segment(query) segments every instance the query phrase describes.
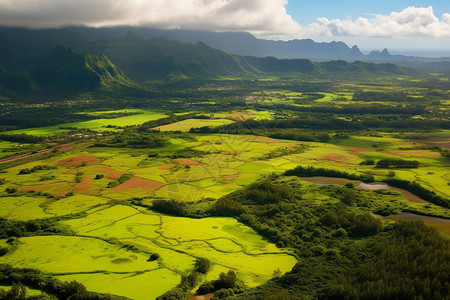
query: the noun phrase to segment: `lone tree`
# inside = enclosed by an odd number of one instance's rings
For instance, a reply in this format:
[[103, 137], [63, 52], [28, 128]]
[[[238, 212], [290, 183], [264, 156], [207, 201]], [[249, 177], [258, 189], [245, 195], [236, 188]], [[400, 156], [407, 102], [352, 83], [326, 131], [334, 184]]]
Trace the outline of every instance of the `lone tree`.
[[211, 266], [211, 262], [206, 258], [205, 258], [202, 257], [197, 259], [196, 264], [197, 271], [200, 273], [205, 274], [209, 271]]

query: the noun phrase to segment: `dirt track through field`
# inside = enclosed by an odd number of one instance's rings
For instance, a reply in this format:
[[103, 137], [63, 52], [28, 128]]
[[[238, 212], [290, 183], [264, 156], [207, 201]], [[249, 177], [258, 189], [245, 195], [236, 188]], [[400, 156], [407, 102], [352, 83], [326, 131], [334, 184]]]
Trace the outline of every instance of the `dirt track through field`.
[[[26, 153], [11, 157], [0, 159], [0, 164], [15, 161], [24, 158], [38, 156], [44, 154], [52, 152], [50, 151], [56, 150], [60, 152], [64, 152], [73, 149], [73, 145], [77, 143], [76, 142], [72, 142], [70, 143], [62, 144], [49, 148], [40, 150], [36, 152], [34, 152]], [[84, 148], [88, 147], [91, 143], [80, 143], [78, 149]]]

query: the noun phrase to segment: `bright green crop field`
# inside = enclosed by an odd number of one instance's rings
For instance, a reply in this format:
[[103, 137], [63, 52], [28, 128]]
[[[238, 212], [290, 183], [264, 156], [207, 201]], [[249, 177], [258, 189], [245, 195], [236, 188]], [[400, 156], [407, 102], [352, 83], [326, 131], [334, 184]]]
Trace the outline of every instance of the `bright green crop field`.
[[[172, 199], [188, 202], [219, 198], [254, 182], [265, 175], [282, 172], [299, 165], [330, 168], [362, 174], [373, 174], [381, 180], [388, 171], [358, 164], [364, 159], [399, 158], [419, 160], [422, 167], [418, 169], [394, 170], [399, 178], [418, 181], [442, 195], [448, 195], [448, 162], [437, 153], [430, 150], [401, 150], [409, 144], [386, 134], [382, 137], [353, 136], [338, 143], [299, 142], [247, 135], [196, 135], [195, 139], [172, 138], [169, 146], [154, 149], [159, 156], [149, 157], [146, 149], [94, 147], [63, 152], [49, 158], [5, 169], [0, 175], [5, 187], [17, 188], [17, 194], [7, 194], [4, 189], [0, 195], [0, 217], [24, 221], [66, 216], [60, 223], [73, 230], [73, 236], [50, 235], [19, 238], [16, 250], [0, 258], [0, 263], [9, 263], [16, 267], [39, 269], [64, 281], [75, 280], [85, 285], [88, 290], [103, 293], [110, 293], [135, 299], [152, 299], [177, 286], [184, 274], [194, 271], [196, 258], [203, 257], [211, 261], [211, 269], [202, 280], [214, 280], [222, 272], [233, 270], [248, 288], [257, 286], [271, 279], [275, 270], [285, 273], [291, 270], [298, 258], [289, 249], [279, 248], [259, 235], [254, 230], [232, 218], [216, 218], [193, 219], [164, 215], [130, 203], [130, 199], [138, 197], [144, 205], [150, 205], [156, 199]], [[395, 195], [398, 209], [449, 218], [448, 211], [430, 203], [416, 203]], [[172, 154], [183, 149], [198, 151], [199, 155], [188, 158], [171, 158]], [[56, 168], [19, 175], [20, 170], [47, 164]], [[292, 149], [303, 145], [303, 151], [283, 155], [283, 149]], [[112, 186], [123, 174], [130, 174], [130, 179]], [[153, 252], [159, 255], [155, 261], [147, 261]]]
[[[133, 125], [139, 125], [145, 122], [162, 118], [163, 118], [167, 115], [163, 113], [150, 110], [134, 109], [129, 109], [125, 110], [106, 111], [90, 112], [86, 112], [86, 114], [99, 117], [99, 119], [79, 122], [67, 123], [58, 125], [24, 129], [9, 131], [4, 133], [11, 134], [19, 134], [24, 133], [39, 136], [49, 136], [64, 133], [71, 130], [67, 128], [88, 129], [98, 131], [111, 131], [118, 130], [113, 127], [121, 127]], [[119, 117], [110, 119], [102, 119], [100, 115], [111, 113], [128, 113], [136, 113], [136, 114], [128, 116]]]
[[[179, 118], [183, 113], [169, 115], [178, 121], [142, 130], [125, 127], [169, 117], [167, 112], [145, 109], [118, 109], [78, 112], [99, 118], [94, 120], [5, 132], [9, 134], [23, 133], [40, 136], [64, 135], [71, 127], [93, 130], [83, 141], [45, 154], [0, 164], [0, 222], [22, 229], [2, 234], [0, 245], [4, 255], [0, 255], [0, 264], [6, 263], [16, 268], [31, 268], [63, 281], [76, 280], [92, 292], [112, 294], [133, 299], [153, 299], [171, 290], [183, 287], [187, 294], [195, 294], [197, 288], [208, 281], [214, 281], [230, 270], [234, 271], [239, 281], [249, 289], [270, 283], [292, 270], [295, 265], [305, 259], [298, 250], [283, 242], [283, 236], [276, 241], [270, 238], [274, 226], [284, 227], [272, 214], [291, 211], [290, 202], [279, 206], [267, 204], [268, 227], [256, 228], [253, 216], [249, 213], [240, 218], [214, 212], [213, 206], [229, 196], [298, 166], [320, 168], [360, 175], [372, 175], [376, 182], [394, 178], [416, 183], [440, 197], [449, 198], [450, 162], [446, 151], [450, 138], [448, 130], [405, 131], [400, 134], [391, 130], [347, 130], [332, 132], [324, 139], [317, 135], [326, 131], [292, 128], [297, 133], [312, 133], [304, 139], [271, 134], [272, 127], [263, 128], [255, 133], [249, 132], [246, 121], [272, 125], [290, 118], [300, 120], [305, 118], [297, 108], [315, 105], [346, 105], [351, 102], [353, 91], [344, 89], [334, 92], [303, 93], [275, 89], [269, 92], [253, 92], [242, 98], [254, 106], [210, 111], [211, 119]], [[366, 191], [359, 187], [360, 180], [312, 177], [291, 179], [294, 191], [301, 193], [300, 202], [331, 207], [340, 201], [326, 194], [328, 185], [351, 186], [368, 200], [348, 209], [368, 212], [387, 226], [398, 220], [419, 219], [448, 236], [449, 209], [414, 196], [401, 189], [383, 189], [379, 191]], [[397, 161], [413, 160], [418, 162], [418, 168], [378, 168], [375, 162], [386, 159]], [[153, 205], [162, 201], [190, 208], [184, 215], [176, 211], [167, 215]], [[322, 237], [333, 235], [304, 227], [295, 229], [295, 234], [308, 234], [304, 242], [312, 243], [316, 235]], [[16, 142], [1, 141], [0, 157], [7, 155]], [[208, 270], [198, 274], [196, 262], [205, 257], [210, 263]], [[213, 131], [230, 124], [244, 124], [234, 132]], [[332, 255], [338, 250], [315, 248], [308, 243], [307, 250]], [[189, 274], [197, 274], [195, 283], [187, 289], [185, 281]], [[278, 103], [296, 107], [291, 112], [275, 108]], [[194, 134], [192, 128], [210, 127], [209, 131]], [[256, 105], [274, 104], [274, 110], [267, 110]], [[56, 138], [38, 145], [56, 144], [60, 141]], [[340, 121], [352, 121], [352, 116], [339, 116]], [[323, 94], [323, 98], [312, 100], [307, 97]], [[284, 127], [276, 128], [272, 131], [283, 132]], [[254, 194], [252, 200], [257, 201], [260, 194]], [[246, 205], [256, 210], [259, 205]], [[111, 132], [106, 135], [99, 134], [106, 130]], [[295, 184], [302, 187], [295, 190]]]

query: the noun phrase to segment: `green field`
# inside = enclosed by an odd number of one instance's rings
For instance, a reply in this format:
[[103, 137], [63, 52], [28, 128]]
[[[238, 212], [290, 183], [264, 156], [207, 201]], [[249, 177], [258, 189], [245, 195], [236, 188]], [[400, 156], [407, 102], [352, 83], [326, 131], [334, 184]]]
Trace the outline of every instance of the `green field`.
[[133, 112], [138, 114], [129, 116], [119, 117], [111, 119], [98, 119], [86, 121], [61, 124], [59, 125], [23, 129], [4, 132], [8, 134], [19, 134], [23, 133], [40, 136], [49, 136], [64, 133], [70, 131], [66, 128], [89, 129], [95, 131], [113, 131], [118, 130], [113, 127], [123, 127], [133, 125], [139, 125], [145, 122], [162, 118], [166, 116], [164, 113], [151, 110], [137, 109], [129, 109], [125, 110], [106, 111], [90, 112], [86, 112], [85, 114], [96, 116], [108, 113]]
[[192, 128], [197, 128], [206, 126], [213, 127], [232, 123], [233, 121], [226, 119], [188, 119], [181, 121], [177, 122], [167, 125], [160, 126], [153, 128], [154, 130], [167, 131], [188, 131]]
[[[194, 294], [200, 286], [212, 286], [218, 294], [231, 293], [231, 289], [218, 291], [214, 285], [231, 270], [238, 277], [232, 293], [242, 293], [239, 299], [284, 299], [284, 289], [295, 299], [305, 295], [313, 299], [338, 290], [345, 284], [353, 286], [362, 266], [372, 266], [378, 257], [372, 246], [392, 235], [394, 226], [404, 220], [420, 220], [440, 231], [438, 236], [448, 238], [450, 213], [445, 201], [450, 197], [450, 163], [448, 156], [450, 133], [446, 126], [446, 111], [426, 97], [446, 93], [442, 89], [429, 94], [425, 89], [401, 86], [397, 95], [394, 85], [361, 83], [330, 86], [330, 82], [311, 82], [303, 93], [296, 86], [304, 83], [272, 79], [251, 84], [262, 84], [268, 88], [226, 89], [233, 97], [216, 97], [191, 107], [178, 98], [163, 103], [167, 113], [156, 108], [162, 105], [146, 102], [124, 110], [123, 105], [90, 111], [84, 108], [72, 113], [98, 118], [93, 120], [3, 132], [9, 134], [23, 133], [48, 137], [42, 142], [34, 144], [0, 141], [0, 158], [64, 143], [62, 148], [0, 164], [0, 221], [4, 226], [0, 231], [0, 264], [39, 270], [42, 276], [81, 283], [91, 292], [108, 293], [133, 299], [153, 299], [167, 292], [182, 292], [184, 298]], [[287, 176], [282, 174], [299, 166], [374, 177], [370, 182], [382, 182], [392, 178], [416, 183], [429, 192], [425, 200], [404, 190], [388, 186], [372, 190], [360, 185], [362, 180], [336, 175]], [[417, 161], [416, 167], [376, 167], [380, 160]], [[387, 101], [365, 99], [354, 101], [353, 96], [361, 92], [386, 93]], [[210, 93], [224, 91], [217, 82], [204, 90]], [[211, 265], [202, 273], [197, 264], [204, 257]], [[85, 133], [66, 133], [72, 128], [93, 130]], [[426, 100], [430, 108], [420, 107], [415, 99]], [[396, 100], [402, 95], [415, 104]], [[138, 126], [153, 119], [152, 126]], [[27, 136], [5, 136], [25, 140]], [[0, 288], [9, 289], [13, 281], [9, 283]], [[181, 120], [186, 113], [190, 119]], [[31, 289], [30, 295], [40, 291]]]
[[[288, 252], [282, 250], [265, 240], [250, 228], [230, 218], [210, 218], [198, 220], [165, 216], [129, 206], [113, 205], [105, 205], [86, 211], [88, 216], [63, 222], [76, 231], [77, 237], [60, 236], [19, 238], [20, 245], [15, 252], [0, 259], [0, 263], [7, 262], [18, 267], [30, 267], [57, 274], [61, 280], [76, 280], [85, 284], [89, 290], [100, 292], [111, 292], [108, 288], [114, 286], [113, 293], [136, 299], [146, 299], [157, 296], [179, 284], [180, 274], [192, 271], [195, 259], [199, 257], [207, 257], [216, 267], [236, 270], [240, 278], [249, 286], [254, 286], [262, 283], [271, 278], [272, 272], [278, 268], [283, 272], [289, 271], [297, 260]], [[150, 253], [156, 253], [160, 256], [157, 261], [147, 262]], [[122, 248], [121, 243], [134, 246], [136, 250], [130, 251]], [[144, 287], [145, 281], [149, 287], [141, 289], [125, 288], [129, 284], [135, 287]], [[39, 250], [45, 247], [46, 251], [42, 254]], [[247, 269], [240, 268], [244, 263]], [[11, 199], [3, 198], [5, 202]]]

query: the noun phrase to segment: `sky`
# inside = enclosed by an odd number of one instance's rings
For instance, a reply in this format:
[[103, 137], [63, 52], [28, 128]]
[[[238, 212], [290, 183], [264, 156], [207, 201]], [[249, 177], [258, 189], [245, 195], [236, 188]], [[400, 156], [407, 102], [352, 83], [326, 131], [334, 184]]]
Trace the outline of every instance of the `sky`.
[[423, 53], [450, 56], [450, 0], [361, 0], [357, 1], [353, 0], [75, 0], [0, 0], [0, 25], [11, 26], [23, 26], [33, 28], [54, 28], [70, 25], [102, 26], [131, 25], [173, 29], [193, 29], [223, 31], [247, 31], [260, 38], [284, 40], [309, 38], [319, 41], [343, 41], [352, 46], [356, 44], [364, 51], [388, 49], [393, 53]]
[[[318, 23], [318, 19], [325, 18], [332, 23], [326, 28], [341, 28], [341, 32], [323, 32], [319, 34], [310, 31], [309, 36], [317, 41], [327, 41], [338, 40], [346, 42], [350, 45], [357, 44], [363, 51], [380, 50], [386, 47], [392, 52], [421, 54], [431, 56], [450, 56], [450, 21], [448, 15], [450, 11], [450, 0], [408, 0], [369, 0], [345, 0], [340, 1], [332, 0], [319, 0], [313, 1], [289, 0], [286, 6], [287, 13], [304, 28], [310, 28]], [[383, 16], [382, 23], [390, 24], [384, 27], [376, 26], [376, 15]], [[369, 26], [358, 26], [357, 18], [363, 18], [369, 20]], [[396, 12], [409, 17], [404, 20], [398, 19], [394, 21]], [[363, 31], [359, 33], [350, 31], [352, 27], [363, 27]], [[439, 33], [435, 30], [439, 22], [443, 23]], [[403, 23], [403, 35], [401, 29]]]

